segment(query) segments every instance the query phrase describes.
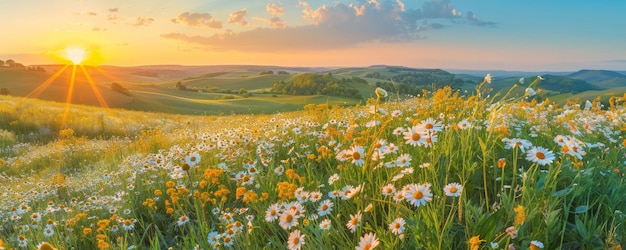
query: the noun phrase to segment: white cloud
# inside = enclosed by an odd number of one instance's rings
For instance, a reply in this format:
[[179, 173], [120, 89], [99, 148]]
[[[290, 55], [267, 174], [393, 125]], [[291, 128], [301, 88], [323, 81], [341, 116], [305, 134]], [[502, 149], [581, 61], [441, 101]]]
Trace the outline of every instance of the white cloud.
[[231, 13], [229, 17], [228, 23], [233, 23], [237, 24], [241, 26], [245, 26], [249, 23], [245, 20], [245, 16], [248, 14], [247, 9], [244, 8], [244, 9]]
[[279, 4], [273, 3], [271, 4], [267, 4], [266, 7], [266, 11], [271, 15], [279, 16], [283, 16], [285, 14], [285, 10], [283, 6]]
[[[236, 32], [229, 30], [215, 34], [192, 36], [182, 33], [173, 33], [161, 34], [162, 38], [202, 45], [209, 49], [227, 49], [243, 51], [262, 51], [267, 52], [278, 51], [322, 50], [354, 47], [359, 44], [377, 42], [403, 42], [419, 40], [425, 37], [423, 33], [433, 29], [439, 29], [448, 27], [437, 20], [449, 20], [452, 25], [464, 23], [479, 25], [478, 21], [486, 23], [475, 18], [467, 20], [460, 18], [460, 14], [448, 0], [434, 0], [423, 3], [422, 8], [409, 8], [400, 0], [370, 0], [366, 3], [345, 5], [340, 3], [333, 6], [323, 5], [316, 8], [311, 7], [307, 1], [299, 0], [298, 5], [302, 7], [303, 18], [308, 24], [300, 26], [287, 26], [284, 20], [276, 16], [270, 19], [259, 17], [253, 19], [269, 24], [271, 28], [258, 28]], [[272, 13], [274, 6], [265, 9]], [[421, 21], [425, 22], [420, 26]]]
[[178, 23], [186, 25], [192, 27], [200, 27], [209, 28], [222, 29], [222, 22], [215, 18], [213, 18], [211, 14], [207, 13], [192, 13], [186, 12], [181, 14], [177, 17], [171, 20], [174, 23]]

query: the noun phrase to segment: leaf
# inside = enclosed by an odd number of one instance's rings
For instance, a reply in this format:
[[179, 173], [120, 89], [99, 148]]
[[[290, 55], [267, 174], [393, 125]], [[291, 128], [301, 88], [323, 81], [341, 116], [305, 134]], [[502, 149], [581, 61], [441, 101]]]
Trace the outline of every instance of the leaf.
[[582, 238], [585, 239], [587, 239], [588, 232], [587, 231], [584, 224], [582, 222], [578, 217], [575, 217], [575, 222], [577, 230]]
[[557, 191], [552, 194], [553, 197], [558, 197], [566, 195], [570, 193], [574, 190], [573, 187], [568, 187], [568, 188]]
[[575, 208], [575, 213], [578, 214], [587, 212], [589, 208], [585, 205], [582, 205]]

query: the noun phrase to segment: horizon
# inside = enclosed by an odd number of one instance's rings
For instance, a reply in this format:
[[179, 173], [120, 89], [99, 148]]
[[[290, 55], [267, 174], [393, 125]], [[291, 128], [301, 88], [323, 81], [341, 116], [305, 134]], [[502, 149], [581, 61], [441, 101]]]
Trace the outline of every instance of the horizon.
[[626, 7], [626, 1], [605, 5], [594, 2], [572, 1], [565, 3], [547, 3], [536, 1], [520, 3], [504, 3], [496, 1], [484, 1], [473, 3], [452, 0], [416, 1], [389, 0], [315, 1], [267, 1], [250, 3], [189, 1], [182, 3], [171, 3], [167, 1], [138, 1], [130, 3], [121, 0], [89, 3], [73, 0], [43, 1], [0, 2], [0, 9], [7, 10], [3, 16], [8, 20], [19, 20], [3, 31], [6, 38], [0, 42], [0, 60], [12, 59], [26, 65], [38, 65], [72, 63], [66, 54], [68, 50], [82, 50], [85, 65], [134, 66], [167, 65], [194, 66], [225, 65], [263, 65], [283, 67], [368, 67], [374, 65], [391, 65], [415, 68], [438, 68], [448, 70], [479, 70], [541, 72], [570, 72], [586, 69], [626, 71], [626, 52], [620, 48], [626, 43], [626, 34], [613, 31], [617, 26], [611, 24], [626, 22], [626, 17], [620, 15], [620, 7]]

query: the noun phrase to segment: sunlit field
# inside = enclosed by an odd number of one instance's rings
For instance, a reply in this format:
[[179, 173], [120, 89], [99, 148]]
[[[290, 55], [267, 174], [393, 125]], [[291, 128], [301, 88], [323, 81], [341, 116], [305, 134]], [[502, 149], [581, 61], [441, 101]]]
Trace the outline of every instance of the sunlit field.
[[[303, 111], [262, 115], [192, 116], [139, 112], [61, 104], [0, 95], [0, 171], [0, 238], [4, 248], [45, 249], [383, 249], [619, 249], [626, 238], [626, 185], [623, 180], [626, 169], [626, 96], [616, 96], [604, 105], [598, 103], [557, 105], [548, 100], [536, 102], [532, 88], [522, 97], [492, 96], [486, 93], [471, 95], [445, 88], [400, 101], [380, 88], [365, 106], [335, 107], [323, 104], [307, 105]], [[487, 80], [478, 87], [489, 86]]]

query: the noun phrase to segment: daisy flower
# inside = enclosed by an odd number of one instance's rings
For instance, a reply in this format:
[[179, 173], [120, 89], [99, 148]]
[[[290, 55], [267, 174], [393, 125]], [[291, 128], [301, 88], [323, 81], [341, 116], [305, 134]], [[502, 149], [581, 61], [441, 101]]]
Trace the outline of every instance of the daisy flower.
[[351, 155], [352, 161], [350, 162], [354, 164], [357, 166], [363, 166], [364, 162], [365, 149], [361, 146], [353, 146], [351, 151]]
[[444, 191], [447, 196], [454, 197], [459, 197], [461, 194], [463, 187], [458, 183], [450, 183], [444, 187]]
[[554, 153], [545, 148], [544, 148], [540, 146], [537, 146], [532, 148], [527, 152], [527, 156], [526, 159], [533, 162], [537, 163], [541, 165], [546, 165], [552, 163], [552, 162], [555, 158], [555, 157]]
[[393, 199], [395, 202], [399, 202], [404, 200], [405, 198], [405, 191], [403, 190], [397, 190], [394, 194]]
[[410, 204], [415, 206], [418, 207], [422, 205], [425, 205], [427, 201], [428, 202], [432, 201], [432, 196], [433, 196], [427, 184], [422, 185], [412, 184], [409, 189], [405, 194], [405, 198]]
[[353, 234], [356, 230], [356, 229], [360, 224], [361, 217], [362, 215], [360, 210], [356, 215], [350, 215], [350, 219], [346, 225], [346, 226]]
[[127, 219], [125, 220], [124, 220], [122, 225], [125, 230], [128, 231], [133, 229], [134, 227], [134, 220], [131, 220]]
[[184, 225], [185, 224], [189, 222], [189, 217], [185, 216], [187, 215], [182, 215], [182, 216], [178, 218], [177, 222], [178, 226]]
[[193, 152], [191, 153], [185, 157], [185, 161], [188, 165], [193, 167], [194, 166], [199, 162], [201, 158], [199, 154], [195, 152]]
[[399, 156], [396, 161], [396, 165], [400, 167], [408, 167], [410, 164], [412, 159], [410, 155], [405, 153]]
[[459, 129], [464, 130], [471, 128], [471, 124], [465, 119], [457, 123], [457, 125]]
[[328, 182], [329, 185], [332, 185], [335, 181], [339, 180], [339, 175], [336, 173], [334, 174], [333, 175], [329, 177]]
[[530, 243], [529, 248], [531, 250], [535, 250], [542, 249], [544, 248], [544, 244], [541, 242], [536, 240], [532, 240]]
[[417, 126], [419, 126], [425, 129], [426, 131], [431, 132], [438, 132], [442, 131], [443, 127], [441, 123], [436, 121], [435, 120], [431, 118], [427, 118], [427, 119], [422, 122], [422, 123]]
[[279, 220], [279, 224], [282, 228], [286, 230], [291, 229], [291, 227], [299, 225], [298, 224], [298, 218], [296, 214], [297, 210], [295, 210], [290, 209], [285, 211], [280, 215]]
[[281, 165], [279, 166], [274, 169], [274, 173], [276, 173], [276, 175], [283, 175], [283, 174], [285, 171], [285, 167], [282, 166], [284, 165]]
[[384, 154], [390, 154], [394, 153], [393, 154], [397, 153], [398, 148], [395, 144], [391, 143], [389, 143], [385, 149]]
[[389, 228], [392, 232], [393, 234], [398, 235], [402, 234], [403, 233], [405, 229], [404, 224], [405, 226], [406, 222], [403, 218], [399, 217], [400, 218], [396, 218], [393, 222], [389, 224]]
[[368, 233], [363, 236], [360, 239], [359, 245], [354, 249], [359, 250], [369, 250], [373, 249], [377, 246], [379, 245], [379, 240], [377, 239], [375, 234], [371, 233]]
[[332, 208], [334, 205], [331, 200], [327, 199], [326, 199], [319, 205], [318, 210], [318, 215], [320, 216], [329, 215], [332, 210]]
[[36, 222], [40, 222], [41, 220], [41, 214], [39, 213], [33, 213], [31, 216], [31, 220]]
[[311, 202], [315, 202], [319, 201], [322, 197], [322, 193], [318, 191], [314, 191], [309, 193], [309, 199]]
[[506, 144], [504, 148], [506, 149], [519, 148], [521, 152], [523, 152], [524, 153], [526, 149], [531, 147], [532, 145], [533, 144], [529, 141], [524, 139], [515, 138], [511, 139], [507, 138], [505, 138], [501, 140]]
[[390, 183], [382, 187], [382, 195], [386, 196], [393, 195], [395, 193], [396, 189], [394, 185]]
[[305, 235], [303, 234], [301, 234], [300, 230], [296, 230], [292, 232], [291, 231], [288, 241], [288, 249], [293, 250], [300, 249], [303, 244], [305, 244], [305, 239], [304, 241]]
[[319, 224], [319, 228], [322, 230], [329, 230], [331, 227], [331, 220], [329, 219], [325, 219]]
[[54, 231], [52, 227], [53, 226], [46, 226], [43, 231], [44, 236], [46, 237], [50, 237], [54, 235]]
[[392, 133], [394, 135], [402, 135], [403, 131], [404, 133], [404, 128], [400, 127], [398, 127], [394, 129]]
[[213, 231], [209, 233], [207, 237], [208, 239], [208, 243], [212, 245], [213, 245], [219, 242], [219, 240], [221, 237], [221, 236], [217, 231]]
[[421, 146], [425, 144], [426, 142], [426, 138], [428, 135], [427, 131], [422, 127], [416, 125], [408, 129], [407, 132], [403, 132], [404, 136], [403, 138], [407, 141], [405, 143], [410, 145], [413, 146]]

